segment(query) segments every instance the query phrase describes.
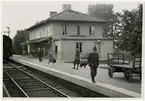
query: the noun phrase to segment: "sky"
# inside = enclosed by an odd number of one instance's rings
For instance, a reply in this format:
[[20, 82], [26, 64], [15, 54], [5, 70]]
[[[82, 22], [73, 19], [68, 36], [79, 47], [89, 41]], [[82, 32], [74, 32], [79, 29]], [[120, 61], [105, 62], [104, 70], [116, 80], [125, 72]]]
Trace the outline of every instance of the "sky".
[[[71, 4], [72, 11], [73, 10], [75, 10], [83, 13], [87, 13], [88, 5], [91, 4], [98, 4], [102, 3], [102, 2], [93, 1], [91, 2], [86, 1], [84, 2], [69, 2], [63, 1], [65, 2], [59, 1], [23, 1], [2, 1], [1, 4], [1, 34], [2, 32], [7, 30], [6, 26], [10, 26], [11, 34], [10, 32], [10, 36], [12, 39], [15, 35], [17, 30], [21, 30], [26, 29], [35, 24], [37, 20], [38, 21], [40, 21], [49, 18], [49, 12], [52, 11], [57, 11], [58, 13], [62, 11], [62, 4]], [[109, 3], [114, 5], [114, 12], [122, 12], [123, 9], [126, 9], [131, 10], [138, 7], [139, 2], [110, 2]], [[106, 3], [108, 4], [108, 2], [104, 2], [103, 3], [107, 4]]]

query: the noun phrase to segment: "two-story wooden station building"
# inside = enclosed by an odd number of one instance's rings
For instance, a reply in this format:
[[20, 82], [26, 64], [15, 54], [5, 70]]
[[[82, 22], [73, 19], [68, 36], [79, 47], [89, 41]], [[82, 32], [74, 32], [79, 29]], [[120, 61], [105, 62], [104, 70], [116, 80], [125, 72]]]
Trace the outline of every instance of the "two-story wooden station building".
[[113, 39], [105, 38], [103, 36], [104, 31], [102, 25], [102, 24], [106, 23], [106, 21], [99, 19], [95, 17], [72, 10], [71, 9], [71, 5], [65, 5], [67, 4], [63, 5], [63, 11], [59, 13], [55, 12], [50, 12], [50, 18], [47, 19], [39, 22], [27, 29], [27, 31], [29, 31], [28, 53], [32, 52], [30, 51], [34, 51], [39, 47], [45, 49], [46, 56], [50, 49], [52, 49], [53, 55], [58, 59], [66, 61], [71, 61], [74, 59], [75, 51], [76, 48], [79, 48], [81, 53], [84, 54], [89, 53], [93, 51], [93, 47], [95, 46], [97, 47], [100, 58], [107, 58], [107, 53], [112, 52], [113, 52]]

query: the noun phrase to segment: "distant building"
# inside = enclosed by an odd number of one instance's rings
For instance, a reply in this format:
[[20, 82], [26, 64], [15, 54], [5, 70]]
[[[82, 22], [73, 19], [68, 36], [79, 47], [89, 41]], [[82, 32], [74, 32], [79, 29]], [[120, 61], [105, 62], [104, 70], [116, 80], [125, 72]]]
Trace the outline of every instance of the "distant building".
[[103, 34], [104, 30], [103, 29], [102, 24], [106, 23], [106, 21], [99, 19], [95, 17], [72, 10], [71, 9], [71, 5], [65, 5], [67, 4], [63, 5], [63, 11], [59, 13], [55, 12], [50, 12], [50, 18], [47, 19], [36, 23], [36, 24], [28, 28], [27, 31], [29, 31], [29, 36], [28, 53], [32, 52], [30, 51], [34, 51], [39, 47], [45, 49], [46, 56], [50, 49], [52, 49], [53, 55], [58, 59], [67, 61], [71, 61], [74, 59], [75, 49], [78, 48], [80, 49], [81, 54], [86, 54], [92, 52], [92, 50], [95, 45], [97, 47], [100, 58], [107, 58], [107, 53], [109, 52], [113, 52], [113, 39], [105, 38], [103, 38]]

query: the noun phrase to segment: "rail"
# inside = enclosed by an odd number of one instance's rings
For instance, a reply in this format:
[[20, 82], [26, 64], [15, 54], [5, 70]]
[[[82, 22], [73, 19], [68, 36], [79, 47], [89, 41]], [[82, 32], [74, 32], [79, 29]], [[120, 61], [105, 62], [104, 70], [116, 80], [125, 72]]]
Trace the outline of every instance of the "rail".
[[[23, 66], [16, 66], [13, 64], [9, 62], [7, 62], [8, 64], [14, 67], [24, 73], [28, 76], [36, 80], [46, 86], [52, 90], [52, 92], [56, 94], [61, 97], [68, 97], [66, 98], [70, 97], [66, 94], [58, 90], [50, 85], [46, 83], [34, 76], [27, 72], [23, 70], [22, 70], [18, 68]], [[15, 80], [4, 70], [4, 71], [14, 83], [21, 91], [22, 93], [23, 91], [23, 94], [27, 97], [29, 97], [27, 93], [23, 90]]]

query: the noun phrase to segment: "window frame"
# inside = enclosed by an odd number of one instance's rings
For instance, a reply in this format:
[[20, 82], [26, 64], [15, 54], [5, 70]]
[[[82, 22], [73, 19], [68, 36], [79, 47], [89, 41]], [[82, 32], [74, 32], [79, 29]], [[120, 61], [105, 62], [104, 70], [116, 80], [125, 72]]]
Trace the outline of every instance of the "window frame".
[[80, 35], [80, 26], [77, 26], [77, 35]]
[[92, 30], [90, 25], [89, 28], [89, 35], [92, 35]]
[[95, 31], [95, 29], [93, 25], [91, 26], [89, 26], [89, 35], [94, 35]]
[[79, 49], [80, 53], [82, 53], [82, 42], [76, 42], [76, 49], [80, 48]]
[[65, 25], [64, 24], [63, 29], [62, 35], [67, 35], [67, 25]]

